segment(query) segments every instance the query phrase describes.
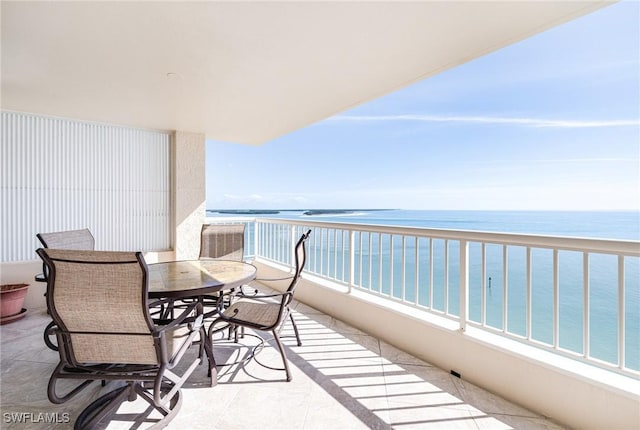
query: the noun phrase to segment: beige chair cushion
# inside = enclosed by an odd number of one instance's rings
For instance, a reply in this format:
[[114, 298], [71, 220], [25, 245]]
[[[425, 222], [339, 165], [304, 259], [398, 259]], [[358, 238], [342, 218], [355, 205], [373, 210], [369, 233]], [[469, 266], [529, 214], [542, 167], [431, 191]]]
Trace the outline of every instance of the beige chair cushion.
[[124, 364], [142, 364], [155, 365], [159, 364], [152, 336], [148, 335], [143, 336], [119, 334], [115, 335], [101, 335], [97, 338], [96, 334], [72, 334], [71, 336], [76, 360], [82, 364], [101, 363]]
[[265, 326], [270, 326], [276, 324], [278, 320], [278, 314], [280, 310], [281, 304], [254, 300], [243, 299], [234, 303], [224, 311], [225, 316]]

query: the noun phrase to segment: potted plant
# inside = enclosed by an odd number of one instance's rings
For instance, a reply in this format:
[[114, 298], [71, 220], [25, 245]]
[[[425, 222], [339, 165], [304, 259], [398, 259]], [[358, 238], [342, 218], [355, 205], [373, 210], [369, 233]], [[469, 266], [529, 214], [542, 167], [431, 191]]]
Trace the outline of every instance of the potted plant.
[[27, 310], [22, 307], [28, 290], [29, 284], [4, 284], [0, 286], [0, 324], [3, 324], [17, 320], [21, 318], [25, 315]]

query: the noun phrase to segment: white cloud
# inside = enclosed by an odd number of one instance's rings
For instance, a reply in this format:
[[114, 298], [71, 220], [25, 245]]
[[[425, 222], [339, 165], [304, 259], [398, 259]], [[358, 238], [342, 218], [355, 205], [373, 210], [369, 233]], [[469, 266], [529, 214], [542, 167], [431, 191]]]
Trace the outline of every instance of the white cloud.
[[291, 200], [297, 203], [308, 203], [309, 201], [309, 199], [303, 196], [295, 196], [297, 197], [292, 197]]
[[236, 201], [260, 201], [265, 200], [263, 196], [258, 194], [254, 194], [246, 196], [237, 195], [229, 194], [223, 194], [223, 198], [227, 200]]
[[211, 195], [209, 197], [210, 207], [221, 208], [245, 209], [249, 208], [253, 209], [260, 208], [268, 209], [271, 208], [296, 207], [305, 208], [311, 202], [309, 198], [302, 195], [291, 193], [276, 193], [254, 194], [241, 195], [235, 194], [230, 194], [224, 193], [220, 197]]
[[460, 123], [475, 124], [498, 125], [512, 125], [530, 127], [571, 128], [623, 127], [634, 126], [640, 126], [640, 119], [622, 120], [562, 120], [519, 117], [468, 116], [424, 115], [408, 115], [367, 115], [363, 116], [349, 115], [342, 115], [331, 117], [326, 121], [363, 122], [380, 122], [409, 121], [443, 123]]
[[638, 163], [638, 158], [624, 158], [602, 157], [595, 157], [593, 158], [578, 158], [556, 159], [549, 159], [531, 160], [527, 163], [600, 163], [609, 162], [620, 163], [618, 162], [627, 163]]

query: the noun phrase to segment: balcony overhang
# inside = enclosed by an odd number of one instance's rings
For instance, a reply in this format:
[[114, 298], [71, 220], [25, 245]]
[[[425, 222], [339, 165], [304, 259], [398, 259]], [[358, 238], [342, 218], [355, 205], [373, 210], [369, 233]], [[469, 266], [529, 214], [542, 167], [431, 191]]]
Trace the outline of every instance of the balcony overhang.
[[609, 4], [605, 1], [341, 2], [24, 2], [2, 1], [2, 109], [6, 109], [147, 128], [191, 131], [205, 134], [207, 138], [251, 144], [259, 144], [511, 44]]

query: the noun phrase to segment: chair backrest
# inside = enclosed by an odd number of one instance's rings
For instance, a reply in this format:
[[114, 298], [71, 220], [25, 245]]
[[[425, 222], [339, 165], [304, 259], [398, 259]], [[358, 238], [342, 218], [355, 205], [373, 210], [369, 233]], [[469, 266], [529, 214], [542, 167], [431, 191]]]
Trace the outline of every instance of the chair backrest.
[[[62, 231], [46, 233], [38, 233], [36, 236], [44, 248], [59, 249], [90, 250], [95, 250], [95, 240], [89, 229], [85, 229]], [[43, 262], [43, 272], [44, 278], [41, 280], [46, 281], [48, 277], [48, 267]]]
[[61, 358], [65, 355], [67, 361], [74, 365], [80, 365], [88, 363], [141, 364], [158, 365], [162, 359], [154, 338], [155, 329], [148, 310], [148, 269], [141, 253], [50, 249], [41, 248], [36, 251], [46, 264], [50, 271], [47, 287], [47, 300], [50, 313], [58, 328], [58, 342]]
[[206, 224], [202, 226], [201, 237], [200, 258], [212, 258], [242, 261], [244, 254], [244, 240], [245, 224], [229, 224], [225, 225], [219, 224]]
[[[287, 287], [287, 292], [293, 292], [296, 286], [299, 279], [301, 273], [304, 268], [306, 261], [306, 251], [305, 242], [308, 240], [311, 233], [310, 228], [306, 233], [302, 234], [295, 246], [294, 254], [295, 262], [295, 272], [291, 282], [288, 288]], [[288, 301], [291, 301], [293, 295], [290, 295]]]
[[95, 250], [95, 240], [89, 229], [84, 229], [44, 233], [38, 233], [36, 236], [45, 248], [60, 249], [89, 250]]

